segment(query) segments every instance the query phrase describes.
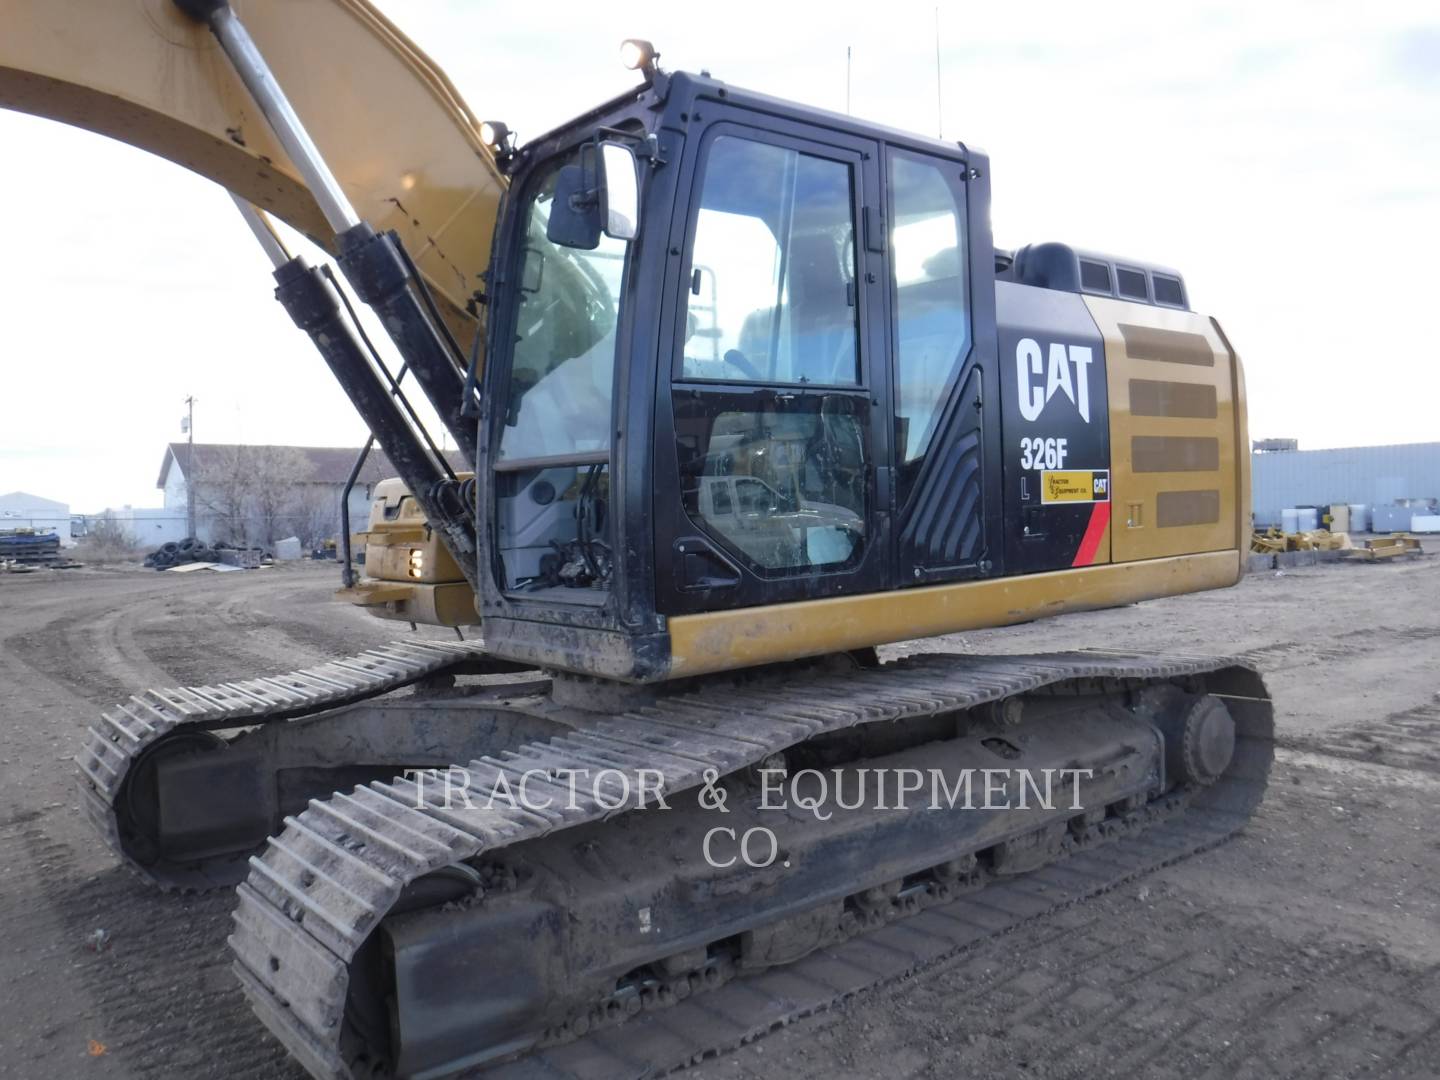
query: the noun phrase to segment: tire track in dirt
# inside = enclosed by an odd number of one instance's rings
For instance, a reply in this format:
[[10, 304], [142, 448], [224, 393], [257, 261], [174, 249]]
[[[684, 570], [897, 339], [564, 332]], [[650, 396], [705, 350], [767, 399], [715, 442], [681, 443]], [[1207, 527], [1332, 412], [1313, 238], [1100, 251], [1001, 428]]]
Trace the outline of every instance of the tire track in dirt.
[[[69, 843], [52, 835], [39, 815], [0, 826], [0, 853], [10, 885], [42, 903], [0, 909], [0, 934], [8, 941], [45, 941], [45, 951], [19, 958], [20, 965], [33, 964], [67, 972], [75, 985], [32, 1002], [30, 1008], [50, 1017], [56, 1031], [79, 1027], [105, 1048], [98, 1075], [287, 1078], [304, 1076], [255, 1021], [231, 972], [225, 941], [234, 900], [229, 890], [202, 896], [164, 895], [152, 892], [119, 867], [90, 877], [76, 870], [76, 855]], [[42, 1030], [38, 1041], [48, 1049], [49, 1037]], [[76, 1044], [77, 1059], [85, 1057], [86, 1047]], [[18, 1075], [42, 1075], [22, 1067]]]
[[[36, 811], [36, 800], [71, 782], [68, 732], [91, 722], [96, 711], [144, 687], [277, 673], [406, 635], [405, 624], [384, 623], [328, 599], [334, 581], [307, 569], [248, 576], [240, 589], [234, 575], [160, 578], [116, 574], [78, 596], [71, 581], [8, 595], [0, 665], [11, 695], [15, 751], [5, 739], [3, 757], [21, 756], [54, 774], [27, 786], [13, 785], [0, 810], [0, 935], [21, 986], [0, 987], [0, 1046], [14, 1038], [14, 1053], [0, 1052], [0, 1075], [56, 1075], [57, 1062], [74, 1062], [59, 1072], [97, 1078], [145, 1076], [296, 1078], [304, 1074], [265, 1032], [242, 999], [225, 944], [235, 897], [230, 889], [198, 897], [154, 893], [86, 844], [90, 833], [70, 810], [71, 796]], [[104, 948], [93, 952], [86, 941], [98, 929], [107, 935]], [[87, 1057], [90, 1037], [106, 1048], [99, 1057]]]
[[[83, 1075], [95, 1078], [146, 1076], [297, 1078], [303, 1074], [266, 1034], [242, 999], [225, 944], [235, 897], [228, 889], [202, 897], [168, 896], [149, 890], [91, 845], [89, 831], [71, 810], [72, 742], [97, 711], [145, 686], [181, 683], [188, 669], [203, 677], [249, 674], [257, 664], [274, 671], [309, 662], [315, 651], [284, 638], [252, 648], [241, 617], [256, 592], [234, 588], [229, 575], [203, 581], [118, 574], [36, 583], [5, 591], [0, 663], [9, 702], [1, 756], [8, 767], [17, 757], [34, 771], [0, 797], [0, 941], [5, 942], [7, 979], [0, 983], [0, 1076]], [[259, 603], [281, 605], [288, 594], [326, 620], [318, 577], [297, 574], [298, 581], [263, 582]], [[98, 929], [107, 932], [106, 946], [93, 952], [86, 939]], [[90, 1058], [89, 1038], [105, 1049]]]
[[1361, 724], [1310, 734], [1283, 736], [1276, 742], [1286, 748], [1400, 769], [1440, 775], [1440, 699], [1430, 703]]
[[1363, 656], [1389, 652], [1414, 655], [1418, 660], [1424, 653], [1416, 647], [1440, 638], [1440, 627], [1395, 627], [1380, 625], [1366, 630], [1363, 634], [1347, 637], [1340, 641], [1320, 639], [1282, 641], [1247, 650], [1241, 655], [1257, 664], [1266, 673], [1275, 673], [1316, 665], [1326, 665]]
[[13, 619], [24, 627], [6, 636], [0, 658], [8, 658], [9, 675], [17, 681], [28, 683], [40, 680], [67, 700], [77, 703], [114, 700], [118, 692], [125, 697], [136, 679], [135, 661], [152, 676], [163, 673], [132, 648], [128, 654], [118, 637], [118, 628], [127, 611], [134, 611], [152, 599], [142, 594], [94, 600], [90, 605], [77, 612], [73, 606], [53, 609], [53, 614], [43, 608], [29, 618]]
[[107, 612], [92, 623], [89, 636], [93, 639], [93, 652], [81, 655], [99, 660], [99, 666], [116, 679], [130, 678], [146, 685], [170, 682], [173, 674], [136, 644], [134, 633], [134, 623], [144, 617], [142, 613], [145, 609], [138, 605], [128, 604]]
[[[262, 571], [270, 577], [246, 580], [244, 589], [233, 588], [229, 574], [199, 583], [200, 592], [135, 625], [131, 635], [145, 653], [170, 668], [173, 683], [195, 684], [277, 674], [412, 636], [405, 623], [382, 621], [330, 597], [337, 582], [308, 568], [304, 571], [288, 570]], [[446, 630], [425, 627], [416, 637], [450, 640]]]

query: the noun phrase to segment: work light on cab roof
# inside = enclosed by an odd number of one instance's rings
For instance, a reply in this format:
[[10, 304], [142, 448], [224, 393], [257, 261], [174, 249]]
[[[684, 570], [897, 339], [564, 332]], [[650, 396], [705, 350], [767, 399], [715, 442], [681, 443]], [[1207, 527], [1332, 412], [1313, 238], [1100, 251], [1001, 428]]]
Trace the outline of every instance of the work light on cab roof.
[[632, 38], [623, 41], [620, 48], [621, 64], [629, 70], [639, 70], [648, 80], [656, 73], [659, 53], [649, 40]]
[[508, 149], [508, 145], [511, 139], [511, 131], [503, 121], [487, 120], [480, 124], [480, 136], [483, 143], [497, 153], [503, 153]]

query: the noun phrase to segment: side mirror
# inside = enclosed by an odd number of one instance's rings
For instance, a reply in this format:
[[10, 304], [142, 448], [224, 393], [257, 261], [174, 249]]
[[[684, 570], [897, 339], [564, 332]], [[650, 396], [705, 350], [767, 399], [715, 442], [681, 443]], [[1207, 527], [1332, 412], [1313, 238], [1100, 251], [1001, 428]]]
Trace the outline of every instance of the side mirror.
[[621, 240], [633, 240], [638, 232], [638, 185], [637, 162], [633, 151], [628, 145], [608, 140], [600, 145], [601, 182], [600, 187], [601, 222], [606, 235]]
[[547, 239], [556, 245], [592, 251], [598, 246], [601, 232], [600, 200], [596, 191], [588, 184], [587, 171], [583, 164], [566, 165], [559, 170], [546, 231]]
[[599, 145], [597, 154], [591, 146], [583, 149], [579, 163], [562, 167], [556, 178], [556, 187], [546, 231], [548, 240], [557, 245], [591, 251], [598, 246], [601, 233], [622, 240], [633, 240], [638, 232], [638, 173], [636, 157], [631, 148], [619, 142], [607, 141]]

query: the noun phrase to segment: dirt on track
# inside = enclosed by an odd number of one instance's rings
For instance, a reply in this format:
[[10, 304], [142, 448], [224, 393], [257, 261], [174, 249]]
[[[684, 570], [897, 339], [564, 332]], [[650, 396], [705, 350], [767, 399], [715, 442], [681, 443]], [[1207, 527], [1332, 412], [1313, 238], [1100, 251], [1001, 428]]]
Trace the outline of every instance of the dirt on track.
[[[1252, 825], [1224, 846], [971, 948], [946, 964], [868, 994], [694, 1070], [703, 1077], [1114, 1076], [1436, 1076], [1440, 1055], [1440, 850], [1432, 810], [1440, 793], [1440, 558], [1393, 565], [1330, 565], [1252, 576], [1236, 589], [893, 647], [901, 651], [1033, 652], [1090, 646], [1253, 655], [1276, 697], [1280, 747], [1270, 793]], [[208, 682], [289, 670], [409, 634], [331, 600], [335, 567], [306, 565], [227, 575], [81, 570], [0, 578], [0, 1075], [22, 1077], [300, 1077], [301, 1073], [255, 1021], [238, 993], [225, 944], [232, 896], [161, 896], [138, 884], [103, 851], [74, 808], [72, 755], [97, 711], [143, 686]]]

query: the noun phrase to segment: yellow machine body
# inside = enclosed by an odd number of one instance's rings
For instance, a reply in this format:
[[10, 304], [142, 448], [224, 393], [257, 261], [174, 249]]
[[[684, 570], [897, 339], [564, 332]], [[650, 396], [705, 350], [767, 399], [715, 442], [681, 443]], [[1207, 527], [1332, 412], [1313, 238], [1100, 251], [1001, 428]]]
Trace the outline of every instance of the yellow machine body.
[[353, 537], [364, 552], [365, 577], [355, 585], [338, 590], [336, 598], [363, 607], [376, 617], [426, 624], [456, 627], [479, 624], [474, 593], [440, 536], [430, 527], [412, 494], [399, 479], [388, 479], [377, 484], [373, 492], [368, 530]]

